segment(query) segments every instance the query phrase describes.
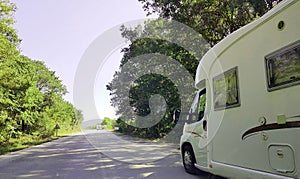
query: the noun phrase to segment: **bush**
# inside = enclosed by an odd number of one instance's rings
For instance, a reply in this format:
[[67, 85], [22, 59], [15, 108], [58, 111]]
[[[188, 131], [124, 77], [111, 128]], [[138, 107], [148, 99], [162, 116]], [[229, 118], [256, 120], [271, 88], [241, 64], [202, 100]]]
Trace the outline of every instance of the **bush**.
[[104, 129], [110, 130], [114, 130], [114, 126], [116, 123], [116, 121], [111, 119], [107, 117], [105, 117], [101, 123], [101, 125], [102, 125]]

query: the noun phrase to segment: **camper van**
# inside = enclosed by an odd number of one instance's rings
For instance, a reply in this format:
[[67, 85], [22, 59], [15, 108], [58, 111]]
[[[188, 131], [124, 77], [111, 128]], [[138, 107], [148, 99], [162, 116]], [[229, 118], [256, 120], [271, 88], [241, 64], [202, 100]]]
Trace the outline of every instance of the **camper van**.
[[188, 114], [188, 118], [185, 123], [180, 143], [183, 165], [187, 172], [194, 173], [199, 169], [203, 171], [228, 178], [300, 178], [300, 0], [284, 0], [262, 17], [231, 34], [207, 52], [201, 60], [197, 70], [195, 85], [198, 91]]

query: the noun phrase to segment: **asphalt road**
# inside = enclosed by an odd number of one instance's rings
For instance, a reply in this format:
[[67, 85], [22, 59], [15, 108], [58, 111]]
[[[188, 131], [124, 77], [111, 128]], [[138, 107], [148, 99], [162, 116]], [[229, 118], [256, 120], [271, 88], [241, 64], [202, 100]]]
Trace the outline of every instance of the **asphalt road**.
[[5, 155], [0, 156], [0, 179], [11, 178], [68, 178], [72, 179], [81, 178], [87, 179], [88, 178], [114, 179], [131, 178], [161, 178], [165, 179], [170, 178], [174, 179], [178, 178], [182, 179], [189, 178], [208, 178], [208, 176], [195, 176], [186, 173], [181, 163], [180, 155], [176, 145], [158, 143], [117, 135], [113, 133], [104, 131], [92, 131], [85, 134], [62, 138], [51, 142], [20, 151]]

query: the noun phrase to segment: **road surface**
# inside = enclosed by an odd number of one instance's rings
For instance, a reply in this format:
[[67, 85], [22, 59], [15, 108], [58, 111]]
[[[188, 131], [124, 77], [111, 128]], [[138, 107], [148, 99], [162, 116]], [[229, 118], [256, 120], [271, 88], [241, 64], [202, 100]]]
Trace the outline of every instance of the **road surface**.
[[85, 178], [117, 179], [128, 178], [161, 178], [166, 179], [170, 178], [174, 179], [179, 178], [206, 178], [209, 176], [196, 176], [185, 173], [184, 168], [182, 167], [180, 155], [176, 145], [155, 143], [149, 141], [139, 140], [105, 131], [100, 130], [63, 138], [47, 143], [27, 149], [0, 156], [0, 179], [11, 178], [64, 178], [68, 179]]

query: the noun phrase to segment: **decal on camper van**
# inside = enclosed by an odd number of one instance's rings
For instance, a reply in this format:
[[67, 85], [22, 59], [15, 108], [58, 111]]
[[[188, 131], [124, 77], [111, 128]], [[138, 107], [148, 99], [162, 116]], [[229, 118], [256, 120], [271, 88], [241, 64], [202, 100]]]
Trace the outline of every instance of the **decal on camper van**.
[[[300, 121], [293, 121], [291, 122], [287, 122], [284, 124], [273, 123], [271, 124], [263, 125], [252, 128], [246, 131], [242, 136], [242, 140], [244, 140], [249, 137], [258, 133], [258, 132], [274, 130], [284, 129], [291, 128], [300, 128]], [[299, 117], [300, 117], [300, 116], [296, 116]]]

